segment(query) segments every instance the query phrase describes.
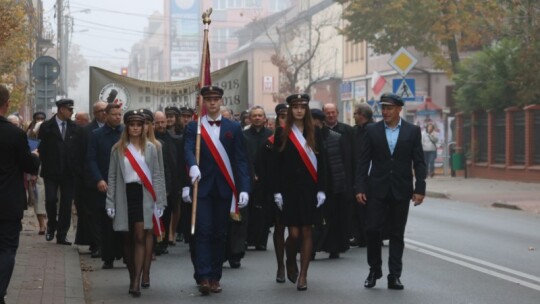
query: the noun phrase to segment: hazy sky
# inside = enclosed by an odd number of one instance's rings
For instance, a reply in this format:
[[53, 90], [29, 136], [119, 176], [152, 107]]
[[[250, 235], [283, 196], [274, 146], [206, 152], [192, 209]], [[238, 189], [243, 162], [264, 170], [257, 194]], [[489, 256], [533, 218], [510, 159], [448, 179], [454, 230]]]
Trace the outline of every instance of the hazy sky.
[[[80, 46], [81, 53], [85, 58], [89, 65], [98, 66], [120, 74], [120, 68], [128, 64], [128, 53], [132, 45], [142, 39], [144, 30], [148, 23], [148, 17], [156, 11], [162, 13], [164, 2], [160, 0], [75, 0], [63, 0], [66, 13], [70, 11], [74, 21], [72, 43]], [[86, 110], [82, 105], [88, 103], [88, 70], [78, 75], [81, 77], [77, 90], [70, 89], [69, 94], [76, 102], [76, 108], [80, 107]], [[52, 26], [52, 30], [56, 33], [57, 23], [55, 16], [55, 8], [56, 0], [43, 0], [45, 20]], [[81, 12], [89, 9], [89, 12]]]
[[[83, 54], [88, 61], [115, 60], [127, 62], [128, 54], [119, 50], [123, 49], [129, 51], [132, 45], [142, 38], [145, 26], [147, 26], [147, 18], [154, 12], [163, 12], [163, 1], [157, 0], [94, 0], [90, 1], [80, 0], [63, 0], [68, 7], [65, 11], [70, 11], [74, 21], [74, 31], [72, 35], [72, 43], [79, 45]], [[44, 0], [44, 14], [56, 32], [57, 21], [54, 16], [55, 12], [54, 6], [57, 0]], [[89, 13], [81, 11], [90, 9]]]

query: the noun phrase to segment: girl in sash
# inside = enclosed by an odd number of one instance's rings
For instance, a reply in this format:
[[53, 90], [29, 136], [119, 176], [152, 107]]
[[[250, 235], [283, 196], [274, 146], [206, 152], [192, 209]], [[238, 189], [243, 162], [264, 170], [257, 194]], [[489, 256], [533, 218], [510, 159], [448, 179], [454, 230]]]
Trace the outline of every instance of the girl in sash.
[[[288, 227], [288, 237], [286, 241], [286, 262], [287, 278], [292, 282], [297, 284], [297, 289], [301, 291], [307, 289], [307, 275], [312, 249], [312, 225], [317, 224], [322, 220], [319, 207], [325, 202], [326, 178], [325, 170], [326, 164], [320, 131], [314, 127], [308, 105], [310, 98], [308, 94], [296, 94], [289, 96], [286, 100], [289, 105], [285, 126], [276, 128], [274, 147], [274, 160], [275, 168], [273, 180], [274, 200], [278, 207], [282, 212], [282, 223]], [[299, 245], [300, 249], [300, 271], [298, 271], [296, 260]]]
[[124, 124], [126, 125], [119, 141], [112, 147], [109, 171], [109, 180], [106, 204], [107, 213], [113, 220], [113, 230], [123, 232], [124, 246], [124, 254], [130, 277], [129, 293], [136, 297], [140, 296], [141, 275], [143, 268], [146, 246], [146, 239], [153, 226], [153, 216], [159, 217], [163, 214], [164, 202], [163, 196], [165, 192], [163, 173], [160, 168], [156, 146], [147, 140], [147, 136], [143, 131], [144, 117], [140, 111], [127, 111], [124, 116]]
[[[157, 151], [159, 168], [162, 175], [163, 182], [165, 180], [165, 175], [162, 145], [160, 141], [156, 139], [153, 122], [154, 122], [154, 116], [151, 110], [145, 109], [140, 109], [145, 119], [144, 127], [143, 132], [146, 136], [149, 142], [155, 146]], [[145, 255], [144, 259], [142, 276], [141, 287], [144, 288], [150, 288], [150, 268], [153, 257], [153, 253], [155, 241], [161, 242], [162, 241], [161, 237], [156, 239], [156, 235], [152, 233], [146, 233], [146, 242]]]

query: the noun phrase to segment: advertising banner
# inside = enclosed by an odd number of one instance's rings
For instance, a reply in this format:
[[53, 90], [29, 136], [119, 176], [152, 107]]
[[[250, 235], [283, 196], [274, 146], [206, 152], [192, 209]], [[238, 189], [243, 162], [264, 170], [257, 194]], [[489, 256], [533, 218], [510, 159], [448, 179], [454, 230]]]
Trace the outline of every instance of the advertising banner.
[[182, 80], [197, 77], [200, 69], [200, 59], [201, 57], [200, 50], [202, 42], [200, 30], [201, 26], [201, 17], [200, 2], [193, 0], [170, 0], [170, 5], [171, 11], [170, 15], [171, 33], [171, 80]]
[[[123, 111], [133, 109], [146, 108], [153, 111], [162, 110], [167, 106], [188, 107], [195, 108], [199, 76], [181, 81], [161, 82], [156, 82], [141, 80], [124, 76], [96, 67], [90, 67], [90, 103], [100, 100], [121, 104]], [[248, 88], [247, 61], [242, 61], [211, 73], [212, 84], [224, 88], [223, 105], [232, 109], [234, 113], [239, 113], [248, 108]]]

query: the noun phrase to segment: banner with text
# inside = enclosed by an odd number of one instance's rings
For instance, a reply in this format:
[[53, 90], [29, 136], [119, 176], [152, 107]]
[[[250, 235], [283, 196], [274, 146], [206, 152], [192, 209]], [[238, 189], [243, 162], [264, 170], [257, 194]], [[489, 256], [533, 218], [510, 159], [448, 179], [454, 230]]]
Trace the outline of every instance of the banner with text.
[[[102, 100], [121, 104], [123, 111], [133, 109], [146, 108], [154, 111], [163, 110], [166, 106], [188, 107], [195, 108], [197, 95], [198, 77], [188, 79], [180, 81], [162, 82], [155, 82], [135, 79], [118, 74], [96, 67], [90, 67], [90, 104], [98, 100]], [[212, 84], [224, 88], [223, 106], [227, 106], [236, 114], [248, 108], [248, 86], [247, 61], [242, 61], [211, 73]]]

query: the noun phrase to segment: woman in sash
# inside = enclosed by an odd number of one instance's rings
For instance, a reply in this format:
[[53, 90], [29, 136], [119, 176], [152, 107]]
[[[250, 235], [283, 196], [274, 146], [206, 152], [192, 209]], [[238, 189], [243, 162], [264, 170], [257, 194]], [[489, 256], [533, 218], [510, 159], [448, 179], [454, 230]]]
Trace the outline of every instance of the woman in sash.
[[[275, 134], [274, 151], [275, 170], [273, 179], [274, 201], [282, 212], [282, 222], [288, 229], [289, 236], [286, 241], [286, 262], [287, 278], [292, 282], [297, 284], [297, 289], [302, 291], [307, 289], [307, 275], [312, 249], [312, 225], [318, 224], [321, 220], [320, 206], [325, 202], [326, 179], [325, 169], [326, 163], [320, 130], [316, 129], [313, 124], [308, 104], [310, 99], [308, 94], [296, 94], [289, 96], [286, 100], [289, 105], [285, 127], [278, 127]], [[295, 260], [300, 245], [300, 272]]]
[[148, 141], [143, 127], [145, 119], [140, 111], [127, 111], [124, 116], [125, 127], [119, 141], [112, 147], [109, 171], [109, 180], [106, 204], [107, 213], [113, 220], [113, 230], [123, 232], [124, 246], [124, 256], [129, 271], [130, 279], [129, 293], [136, 297], [140, 296], [141, 276], [145, 257], [147, 236], [153, 227], [153, 218], [159, 218], [163, 214], [164, 202], [163, 196], [165, 192], [163, 173], [160, 168], [156, 146]]

